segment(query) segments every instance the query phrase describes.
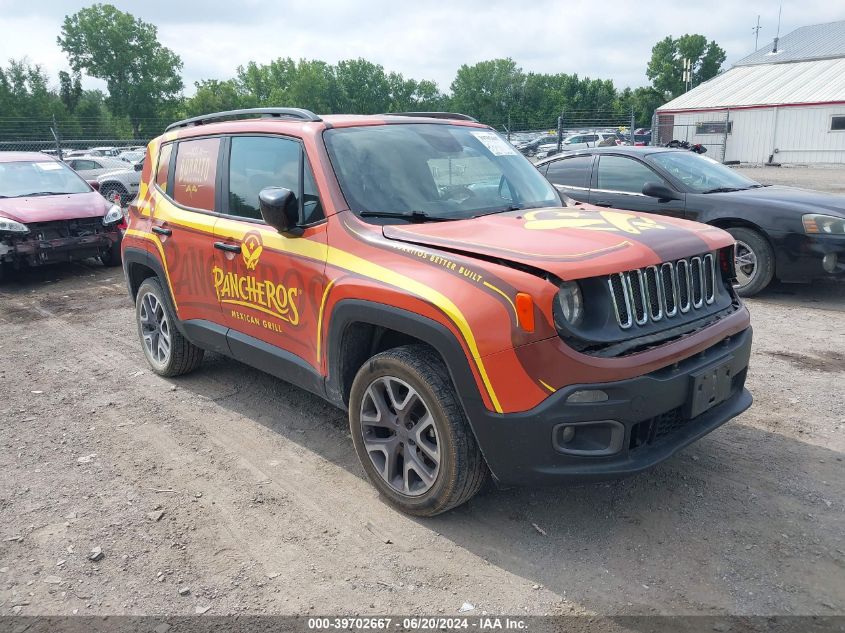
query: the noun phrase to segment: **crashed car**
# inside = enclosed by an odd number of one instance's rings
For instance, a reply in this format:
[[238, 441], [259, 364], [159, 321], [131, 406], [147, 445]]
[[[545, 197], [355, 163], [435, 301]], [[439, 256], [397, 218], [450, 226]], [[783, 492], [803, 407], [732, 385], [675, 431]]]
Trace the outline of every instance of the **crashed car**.
[[96, 190], [97, 183], [91, 184], [83, 179], [65, 164], [42, 153], [0, 152], [0, 277], [23, 267], [99, 257], [105, 265], [114, 266], [121, 264], [120, 254], [121, 234], [119, 227], [124, 218], [121, 208], [104, 199]]

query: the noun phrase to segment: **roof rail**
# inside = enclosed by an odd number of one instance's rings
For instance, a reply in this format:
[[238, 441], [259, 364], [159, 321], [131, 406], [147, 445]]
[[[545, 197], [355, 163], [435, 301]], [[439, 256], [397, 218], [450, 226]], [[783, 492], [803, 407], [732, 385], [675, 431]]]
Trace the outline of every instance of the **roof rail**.
[[269, 107], [267, 108], [250, 108], [226, 111], [208, 114], [186, 119], [173, 123], [166, 127], [165, 132], [175, 129], [201, 125], [228, 118], [242, 118], [254, 115], [259, 115], [263, 118], [274, 118], [297, 119], [312, 122], [318, 122], [323, 120], [317, 115], [307, 109], [295, 108]]
[[445, 112], [390, 112], [385, 115], [396, 116], [432, 118], [442, 119], [465, 120], [475, 122], [478, 120], [466, 114]]

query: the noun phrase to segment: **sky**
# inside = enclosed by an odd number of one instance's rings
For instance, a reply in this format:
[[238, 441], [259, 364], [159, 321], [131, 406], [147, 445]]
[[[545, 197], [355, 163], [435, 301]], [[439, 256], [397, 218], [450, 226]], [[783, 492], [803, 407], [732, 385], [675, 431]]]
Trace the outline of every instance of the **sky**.
[[[611, 79], [618, 88], [648, 85], [645, 69], [653, 44], [665, 37], [697, 32], [717, 41], [727, 52], [726, 66], [754, 51], [754, 27], [760, 14], [760, 47], [771, 41], [776, 34], [779, 3], [769, 0], [723, 0], [659, 2], [618, 0], [532, 0], [528, 2], [508, 2], [504, 0], [414, 0], [370, 1], [312, 0], [308, 2], [280, 0], [151, 0], [137, 1], [112, 0], [115, 6], [159, 27], [159, 40], [182, 58], [186, 95], [193, 94], [195, 80], [233, 78], [237, 66], [252, 60], [265, 63], [279, 57], [318, 59], [333, 63], [343, 59], [363, 57], [409, 78], [433, 80], [446, 92], [459, 66], [497, 57], [512, 57], [525, 72], [575, 73], [583, 77]], [[67, 59], [56, 43], [63, 18], [88, 4], [63, 0], [0, 0], [0, 66], [10, 58], [26, 58], [42, 66], [56, 85], [58, 70], [67, 70]], [[782, 4], [781, 35], [804, 25], [845, 19], [845, 3], [822, 0], [785, 0]], [[101, 81], [83, 77], [85, 88], [104, 87]]]

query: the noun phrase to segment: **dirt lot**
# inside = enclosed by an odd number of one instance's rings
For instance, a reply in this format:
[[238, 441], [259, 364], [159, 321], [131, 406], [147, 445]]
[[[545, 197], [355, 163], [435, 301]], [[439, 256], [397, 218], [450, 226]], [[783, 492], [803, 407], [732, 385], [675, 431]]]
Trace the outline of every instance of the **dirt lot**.
[[768, 184], [793, 186], [824, 191], [837, 194], [845, 194], [845, 167], [838, 166], [818, 167], [795, 166], [773, 167], [743, 167], [735, 168], [745, 175], [761, 183]]
[[[355, 459], [344, 414], [305, 392], [225, 358], [210, 355], [197, 373], [171, 382], [152, 375], [142, 356], [120, 271], [91, 263], [37, 271], [0, 287], [0, 470], [0, 614], [162, 614], [289, 613], [455, 614], [465, 601], [476, 607], [473, 613], [626, 614], [654, 613], [825, 614], [845, 613], [845, 406], [845, 293], [842, 285], [777, 286], [749, 303], [756, 329], [749, 386], [757, 401], [750, 411], [647, 474], [615, 484], [533, 490], [488, 490], [464, 507], [436, 519], [415, 520], [392, 511], [378, 499]], [[92, 548], [102, 548], [101, 560], [89, 560]]]

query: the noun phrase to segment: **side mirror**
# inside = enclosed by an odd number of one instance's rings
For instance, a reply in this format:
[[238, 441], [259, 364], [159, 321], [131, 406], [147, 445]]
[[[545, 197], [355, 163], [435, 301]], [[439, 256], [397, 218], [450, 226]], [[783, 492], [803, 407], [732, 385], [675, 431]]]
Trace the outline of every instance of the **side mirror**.
[[660, 200], [678, 200], [682, 199], [682, 195], [661, 183], [653, 182], [646, 182], [642, 189], [642, 193], [647, 196], [656, 198]]
[[100, 182], [96, 180], [86, 180], [86, 181], [95, 191], [99, 191], [100, 189]]
[[259, 206], [261, 215], [264, 221], [281, 233], [296, 233], [298, 220], [298, 204], [296, 196], [291, 190], [280, 187], [268, 187], [261, 190], [259, 194]]
[[138, 162], [140, 163], [135, 163], [133, 166], [134, 171], [139, 172], [143, 170], [143, 162]]

